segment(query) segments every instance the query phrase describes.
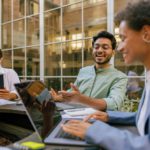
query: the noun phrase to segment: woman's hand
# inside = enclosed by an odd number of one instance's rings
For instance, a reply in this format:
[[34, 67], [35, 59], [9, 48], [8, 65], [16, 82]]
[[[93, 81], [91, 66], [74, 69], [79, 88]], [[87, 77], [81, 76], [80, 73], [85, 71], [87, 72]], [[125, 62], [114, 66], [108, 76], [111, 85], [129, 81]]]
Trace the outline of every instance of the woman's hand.
[[86, 122], [91, 119], [99, 120], [104, 122], [108, 122], [109, 117], [107, 113], [106, 112], [98, 111], [94, 113], [85, 118], [84, 121]]

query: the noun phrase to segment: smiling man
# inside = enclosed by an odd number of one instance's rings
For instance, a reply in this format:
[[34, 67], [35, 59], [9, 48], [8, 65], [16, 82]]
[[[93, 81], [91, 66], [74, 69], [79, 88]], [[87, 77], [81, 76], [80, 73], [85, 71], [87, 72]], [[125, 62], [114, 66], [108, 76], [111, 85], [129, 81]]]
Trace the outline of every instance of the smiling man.
[[97, 34], [97, 35], [93, 37], [93, 41], [92, 43], [93, 49], [92, 53], [95, 63], [94, 65], [85, 67], [81, 69], [75, 82], [74, 85], [72, 83], [71, 86], [72, 90], [68, 91], [61, 91], [59, 96], [53, 89], [51, 91], [53, 99], [61, 101], [74, 102], [81, 103], [97, 109], [100, 110], [107, 110], [105, 109], [114, 110], [119, 110], [121, 107], [125, 97], [127, 81], [127, 78], [125, 74], [119, 71], [113, 67], [110, 63], [111, 58], [114, 56], [116, 45], [116, 41], [114, 36], [110, 33], [106, 31], [102, 31]]

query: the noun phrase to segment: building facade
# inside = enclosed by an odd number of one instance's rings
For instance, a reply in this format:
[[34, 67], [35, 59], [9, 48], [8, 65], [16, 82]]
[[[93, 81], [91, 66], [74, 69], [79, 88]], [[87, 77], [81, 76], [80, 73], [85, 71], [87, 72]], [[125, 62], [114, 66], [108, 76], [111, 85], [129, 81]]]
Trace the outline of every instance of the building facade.
[[[91, 54], [92, 50], [92, 36], [100, 31], [105, 30], [115, 34], [118, 41], [119, 41], [118, 30], [114, 23], [114, 17], [116, 13], [126, 5], [129, 0], [0, 0], [0, 5], [1, 9], [0, 16], [0, 45], [3, 51], [4, 57], [3, 66], [6, 67], [14, 68], [18, 74], [21, 80], [30, 80], [39, 79], [44, 80], [48, 87], [52, 87], [57, 90], [69, 88], [69, 83], [74, 82], [79, 71], [79, 69], [85, 66], [94, 64]], [[130, 83], [134, 83], [132, 85], [128, 84], [128, 90], [127, 97], [133, 99], [139, 98], [144, 85], [145, 75], [145, 71], [142, 65], [137, 63], [130, 66], [126, 66], [123, 61], [121, 54], [120, 55], [117, 51], [112, 63], [115, 67], [128, 75]]]

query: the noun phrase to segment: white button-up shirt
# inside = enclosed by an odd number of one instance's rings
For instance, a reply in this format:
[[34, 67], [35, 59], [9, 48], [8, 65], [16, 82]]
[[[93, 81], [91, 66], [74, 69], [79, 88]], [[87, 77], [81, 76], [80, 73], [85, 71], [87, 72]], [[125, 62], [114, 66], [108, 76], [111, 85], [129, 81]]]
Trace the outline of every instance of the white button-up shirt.
[[148, 102], [150, 99], [150, 72], [149, 70], [146, 74], [146, 81], [145, 85], [146, 89], [145, 99], [142, 107], [141, 110], [139, 118], [137, 125], [138, 130], [141, 136], [142, 135], [143, 137], [145, 129], [145, 125], [146, 121], [145, 123], [146, 120], [145, 120], [147, 116], [146, 117], [149, 108], [148, 103]]
[[16, 72], [12, 69], [10, 69], [4, 68], [0, 66], [0, 74], [3, 74], [4, 76], [4, 87], [9, 91], [12, 93], [13, 93], [17, 94], [16, 90], [14, 86], [15, 83], [20, 83], [19, 77], [18, 76]]

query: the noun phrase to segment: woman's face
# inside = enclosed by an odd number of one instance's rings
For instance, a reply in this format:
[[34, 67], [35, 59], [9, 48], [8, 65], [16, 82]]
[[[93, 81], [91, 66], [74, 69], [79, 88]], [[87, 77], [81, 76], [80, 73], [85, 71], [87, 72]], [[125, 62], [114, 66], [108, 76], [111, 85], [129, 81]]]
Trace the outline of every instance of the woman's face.
[[126, 64], [130, 64], [136, 61], [140, 61], [140, 62], [144, 63], [145, 59], [147, 58], [148, 50], [148, 44], [146, 44], [143, 40], [143, 36], [144, 32], [143, 29], [139, 31], [132, 30], [132, 29], [128, 27], [127, 23], [124, 21], [122, 21], [119, 28], [119, 32], [121, 40], [121, 42], [119, 44], [118, 49], [123, 55], [124, 60]]

